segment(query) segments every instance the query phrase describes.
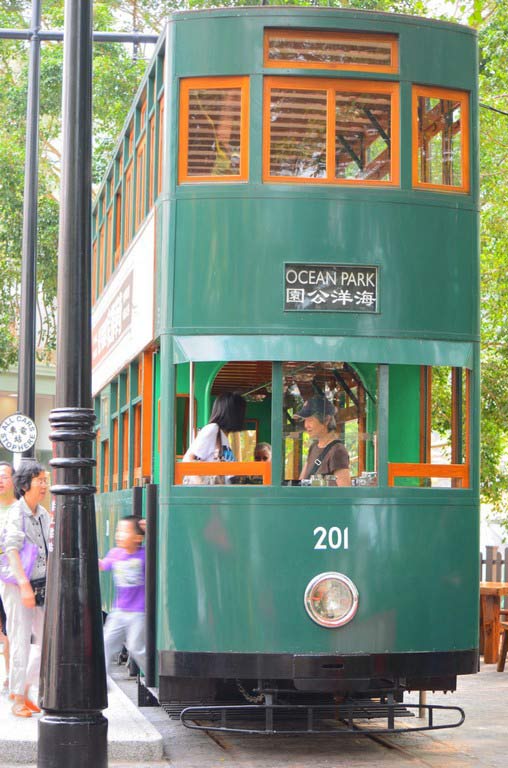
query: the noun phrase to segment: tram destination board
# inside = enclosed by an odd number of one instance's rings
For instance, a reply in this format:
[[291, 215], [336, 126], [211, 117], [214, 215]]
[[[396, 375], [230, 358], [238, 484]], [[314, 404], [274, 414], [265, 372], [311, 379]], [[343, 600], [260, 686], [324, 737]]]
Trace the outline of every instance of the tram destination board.
[[286, 263], [284, 276], [285, 284], [284, 311], [321, 311], [344, 312], [363, 312], [376, 313], [378, 309], [378, 291], [377, 266], [354, 266], [342, 264], [320, 264]]

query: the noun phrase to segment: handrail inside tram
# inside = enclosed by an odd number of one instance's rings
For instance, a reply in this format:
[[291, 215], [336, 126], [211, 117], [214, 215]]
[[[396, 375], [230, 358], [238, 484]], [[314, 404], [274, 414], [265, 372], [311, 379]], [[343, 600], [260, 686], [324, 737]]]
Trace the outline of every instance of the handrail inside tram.
[[469, 488], [469, 464], [439, 464], [417, 463], [388, 463], [388, 486], [394, 486], [396, 477], [427, 478], [437, 477], [440, 478], [449, 478], [459, 480], [462, 488]]

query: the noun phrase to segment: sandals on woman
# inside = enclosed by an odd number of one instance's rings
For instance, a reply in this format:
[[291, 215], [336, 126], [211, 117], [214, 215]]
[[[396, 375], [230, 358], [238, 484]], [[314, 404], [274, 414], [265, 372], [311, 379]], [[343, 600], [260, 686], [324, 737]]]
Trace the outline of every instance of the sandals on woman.
[[41, 709], [32, 701], [28, 698], [24, 698], [24, 705], [25, 705], [27, 709], [34, 713], [40, 713]]
[[27, 718], [32, 716], [32, 711], [25, 705], [24, 701], [20, 702], [15, 702], [12, 707], [12, 712], [15, 716]]
[[[24, 700], [20, 702], [16, 702], [12, 707], [12, 711], [16, 716], [25, 717], [30, 717], [34, 713], [40, 713], [41, 709], [32, 701], [28, 698], [24, 698]], [[14, 700], [15, 696], [11, 693], [9, 697], [11, 701]], [[29, 713], [28, 714], [20, 712], [22, 710]]]

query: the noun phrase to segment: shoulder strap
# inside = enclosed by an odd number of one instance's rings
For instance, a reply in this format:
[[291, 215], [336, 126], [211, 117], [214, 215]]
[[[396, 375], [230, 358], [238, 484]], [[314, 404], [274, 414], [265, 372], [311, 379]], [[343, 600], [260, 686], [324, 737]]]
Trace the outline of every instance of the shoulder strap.
[[315, 474], [321, 465], [325, 457], [334, 445], [340, 443], [340, 440], [336, 439], [326, 445], [318, 456], [315, 460], [310, 472], [309, 473], [308, 478]]

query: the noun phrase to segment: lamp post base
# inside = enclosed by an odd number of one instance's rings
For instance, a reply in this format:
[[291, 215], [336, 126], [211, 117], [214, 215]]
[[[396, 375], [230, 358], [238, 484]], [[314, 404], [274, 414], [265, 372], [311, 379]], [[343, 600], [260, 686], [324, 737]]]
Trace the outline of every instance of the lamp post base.
[[99, 712], [94, 713], [78, 713], [73, 715], [53, 714], [46, 714], [39, 720], [38, 741], [38, 768], [103, 768], [107, 768], [108, 764], [107, 751], [107, 740], [108, 720]]

